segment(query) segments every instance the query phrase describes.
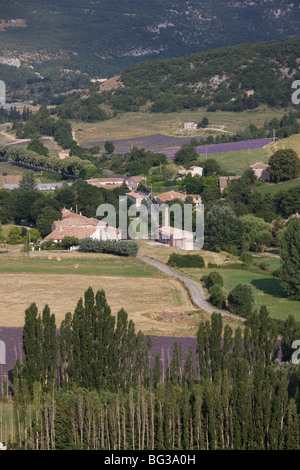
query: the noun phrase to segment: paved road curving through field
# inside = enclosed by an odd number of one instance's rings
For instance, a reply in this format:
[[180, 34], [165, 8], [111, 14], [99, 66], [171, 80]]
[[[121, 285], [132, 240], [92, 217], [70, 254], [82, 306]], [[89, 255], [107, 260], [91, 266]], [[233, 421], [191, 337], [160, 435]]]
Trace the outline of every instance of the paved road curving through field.
[[145, 262], [150, 264], [157, 268], [166, 274], [174, 277], [181, 280], [185, 284], [189, 290], [191, 294], [193, 301], [197, 305], [202, 309], [210, 313], [216, 312], [221, 314], [224, 318], [225, 317], [231, 318], [240, 322], [244, 322], [245, 319], [223, 311], [219, 310], [215, 308], [206, 301], [202, 287], [197, 283], [193, 281], [174, 271], [165, 265], [157, 261], [143, 256], [137, 257]]

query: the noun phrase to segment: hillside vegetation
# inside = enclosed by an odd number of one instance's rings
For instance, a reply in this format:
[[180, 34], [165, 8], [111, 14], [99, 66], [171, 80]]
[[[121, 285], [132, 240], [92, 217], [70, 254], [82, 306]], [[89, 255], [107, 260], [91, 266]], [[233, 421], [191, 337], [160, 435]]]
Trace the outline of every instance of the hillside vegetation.
[[299, 56], [300, 36], [257, 44], [248, 44], [226, 47], [176, 58], [145, 62], [125, 69], [120, 76], [120, 87], [116, 90], [106, 93], [114, 109], [126, 111], [137, 111], [146, 105], [151, 112], [173, 112], [186, 109], [196, 109], [200, 107], [208, 107], [208, 111], [242, 111], [246, 109], [254, 109], [263, 104], [285, 107], [291, 104], [292, 83], [296, 78], [299, 71]]

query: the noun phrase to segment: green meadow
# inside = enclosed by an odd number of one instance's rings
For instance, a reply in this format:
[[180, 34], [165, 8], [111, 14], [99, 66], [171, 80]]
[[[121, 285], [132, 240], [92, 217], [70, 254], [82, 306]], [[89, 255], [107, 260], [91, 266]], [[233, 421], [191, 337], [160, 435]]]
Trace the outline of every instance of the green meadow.
[[15, 273], [38, 274], [62, 274], [85, 275], [110, 276], [157, 277], [163, 276], [160, 271], [136, 258], [124, 258], [115, 256], [90, 254], [90, 257], [78, 257], [78, 255], [73, 257], [65, 257], [57, 253], [51, 255], [48, 254], [52, 259], [29, 255], [30, 256], [2, 256], [0, 259], [0, 273]]

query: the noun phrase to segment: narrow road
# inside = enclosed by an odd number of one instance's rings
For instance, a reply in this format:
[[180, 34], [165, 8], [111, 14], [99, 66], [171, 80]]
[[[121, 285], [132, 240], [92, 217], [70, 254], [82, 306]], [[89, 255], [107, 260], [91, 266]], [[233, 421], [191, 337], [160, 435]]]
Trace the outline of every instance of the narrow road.
[[216, 308], [211, 305], [206, 301], [202, 287], [197, 283], [174, 271], [165, 265], [157, 261], [143, 256], [137, 257], [145, 262], [150, 264], [157, 268], [166, 274], [174, 277], [181, 280], [185, 284], [189, 290], [194, 303], [207, 312], [212, 313], [214, 312], [219, 313], [224, 317], [231, 318], [240, 322], [245, 322], [245, 319], [241, 317], [222, 311]]

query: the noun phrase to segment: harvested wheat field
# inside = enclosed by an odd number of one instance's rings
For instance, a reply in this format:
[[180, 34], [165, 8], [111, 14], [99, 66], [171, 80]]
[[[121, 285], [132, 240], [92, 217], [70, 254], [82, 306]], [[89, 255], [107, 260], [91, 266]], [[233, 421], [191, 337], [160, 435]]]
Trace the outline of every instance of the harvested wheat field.
[[136, 330], [141, 330], [146, 334], [154, 334], [190, 336], [195, 335], [200, 318], [200, 314], [195, 311], [189, 299], [186, 289], [175, 279], [167, 277], [125, 277], [111, 276], [48, 274], [0, 273], [0, 325], [4, 327], [22, 327], [24, 323], [24, 312], [33, 301], [41, 312], [45, 304], [49, 305], [51, 312], [55, 314], [58, 327], [67, 312], [73, 312], [80, 297], [84, 295], [86, 289], [91, 286], [95, 293], [99, 288], [104, 290], [114, 316], [121, 307], [127, 311], [129, 318], [133, 320], [136, 326]]

